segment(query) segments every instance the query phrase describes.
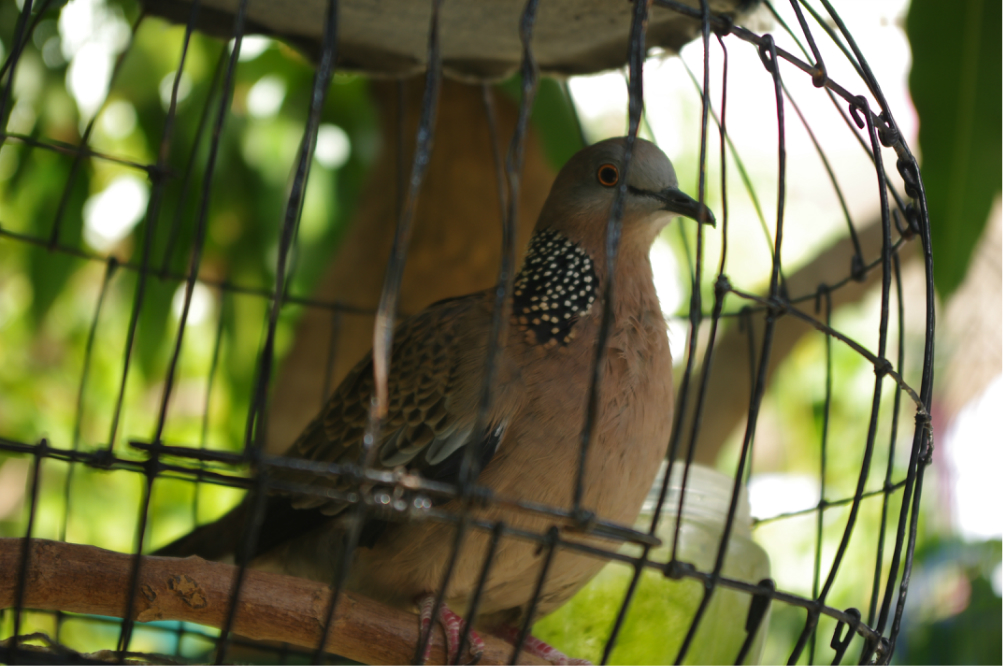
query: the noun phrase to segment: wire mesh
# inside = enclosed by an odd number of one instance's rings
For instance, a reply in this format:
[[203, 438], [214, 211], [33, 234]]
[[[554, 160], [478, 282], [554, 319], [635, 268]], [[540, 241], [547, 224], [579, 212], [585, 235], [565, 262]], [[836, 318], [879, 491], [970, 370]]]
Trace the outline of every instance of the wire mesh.
[[[375, 466], [372, 445], [357, 462], [319, 463], [268, 455], [263, 451], [269, 398], [284, 318], [295, 308], [330, 311], [331, 333], [323, 397], [331, 393], [334, 348], [342, 317], [376, 314], [374, 358], [376, 397], [370, 410], [366, 442], [377, 442], [387, 408], [387, 379], [411, 225], [437, 128], [436, 110], [443, 79], [438, 24], [441, 1], [433, 2], [421, 114], [409, 168], [404, 162], [404, 120], [398, 127], [397, 227], [379, 306], [373, 311], [295, 292], [298, 238], [318, 137], [338, 59], [338, 1], [328, 0], [321, 43], [282, 212], [267, 232], [277, 237], [270, 288], [206, 270], [203, 253], [218, 189], [216, 174], [232, 160], [226, 140], [246, 23], [246, 0], [236, 6], [230, 44], [218, 50], [201, 108], [181, 103], [190, 48], [202, 6], [192, 1], [165, 107], [155, 159], [145, 163], [89, 145], [102, 111], [94, 112], [75, 141], [11, 130], [13, 112], [24, 97], [17, 85], [34, 53], [33, 35], [61, 11], [56, 2], [23, 0], [10, 36], [0, 80], [1, 145], [23, 161], [51, 152], [67, 174], [54, 189], [58, 200], [51, 218], [37, 215], [26, 229], [10, 228], [0, 210], [0, 244], [100, 266], [101, 278], [90, 312], [75, 394], [73, 430], [33, 440], [25, 432], [50, 432], [44, 423], [0, 433], [0, 451], [10, 459], [30, 460], [24, 519], [5, 532], [21, 541], [14, 594], [3, 624], [15, 638], [53, 618], [51, 655], [12, 640], [0, 645], [0, 659], [11, 662], [102, 661], [102, 657], [72, 652], [73, 627], [88, 622], [117, 660], [132, 656], [138, 635], [159, 634], [172, 658], [229, 661], [251, 643], [232, 634], [247, 565], [258, 538], [268, 492], [284, 491], [347, 502], [355, 520], [338, 560], [321, 636], [333, 624], [365, 518], [393, 499], [410, 519], [452, 522], [456, 526], [452, 554], [433, 604], [440, 608], [464, 539], [475, 530], [492, 536], [466, 616], [470, 627], [501, 539], [536, 541], [543, 552], [533, 597], [509, 659], [516, 663], [555, 552], [568, 549], [627, 564], [632, 576], [604, 642], [603, 662], [610, 660], [644, 572], [700, 582], [700, 600], [686, 627], [676, 663], [685, 659], [715, 592], [724, 587], [749, 596], [750, 604], [736, 663], [745, 661], [770, 605], [783, 604], [804, 612], [803, 628], [789, 649], [790, 663], [817, 658], [820, 618], [835, 620], [830, 646], [837, 664], [857, 637], [860, 662], [889, 663], [901, 623], [917, 531], [919, 500], [932, 445], [929, 410], [933, 367], [933, 286], [928, 222], [920, 173], [867, 61], [831, 3], [791, 2], [798, 24], [793, 27], [767, 2], [779, 26], [801, 47], [801, 57], [777, 46], [771, 34], [757, 34], [701, 1], [699, 8], [668, 0], [652, 3], [700, 22], [703, 70], [690, 74], [701, 101], [701, 137], [697, 176], [699, 202], [708, 201], [710, 137], [718, 133], [721, 255], [709, 258], [703, 225], [698, 225], [690, 270], [689, 330], [671, 437], [666, 444], [667, 469], [649, 527], [642, 529], [602, 520], [582, 504], [586, 457], [592, 445], [614, 303], [612, 277], [605, 282], [603, 318], [592, 366], [574, 495], [569, 506], [545, 506], [493, 492], [478, 484], [479, 462], [468, 445], [457, 485]], [[748, 480], [778, 320], [798, 318], [825, 336], [818, 506], [772, 518], [778, 522], [813, 512], [815, 535], [811, 595], [786, 592], [769, 579], [753, 583], [723, 574], [742, 487]], [[187, 512], [198, 523], [200, 497], [221, 487], [247, 490], [253, 510], [243, 533], [228, 611], [218, 633], [183, 623], [136, 624], [133, 613], [156, 503], [154, 489], [168, 479], [194, 486]], [[138, 484], [123, 502], [135, 515], [131, 567], [122, 621], [27, 608], [24, 594], [31, 577], [30, 540], [38, 535], [40, 521], [58, 524], [58, 540], [68, 540], [73, 491], [83, 468], [132, 477]], [[668, 561], [651, 558], [664, 512], [683, 513], [684, 491], [675, 507], [666, 506], [673, 466], [682, 465], [685, 489], [699, 439], [721, 327], [738, 322], [748, 333], [751, 393], [724, 529], [709, 571], [677, 558], [681, 522], [676, 520]], [[728, 59], [748, 56], [752, 46], [772, 84], [777, 130], [776, 218], [768, 232], [771, 260], [768, 288], [762, 293], [733, 284], [726, 271], [729, 247], [728, 166], [745, 171], [728, 130]], [[855, 249], [846, 277], [806, 293], [790, 293], [782, 255], [789, 174], [785, 141], [791, 111], [808, 131], [839, 201]], [[518, 121], [504, 157], [490, 86], [482, 86], [497, 174], [503, 247], [475, 432], [486, 429], [513, 286], [521, 171], [539, 73], [532, 51], [537, 0], [527, 0], [520, 23], [523, 57]], [[841, 114], [849, 131], [872, 164], [881, 217], [881, 253], [868, 259], [832, 165], [784, 80], [806, 75]], [[98, 163], [141, 172], [151, 188], [131, 259], [88, 248], [72, 226], [81, 213], [81, 178]], [[873, 367], [874, 379], [855, 487], [849, 496], [831, 498], [826, 486], [833, 390], [833, 353], [836, 345], [846, 346]], [[215, 378], [235, 357], [236, 341], [227, 328], [246, 298], [259, 302], [262, 319], [239, 448], [210, 446], [210, 406]], [[190, 442], [168, 444], [165, 434], [177, 388], [196, 287], [212, 288], [220, 304], [205, 377], [207, 385]], [[183, 286], [176, 331], [159, 378], [159, 398], [142, 404], [129, 390], [151, 288], [161, 283]], [[627, 74], [629, 105], [624, 173], [606, 227], [606, 254], [615, 267], [631, 154], [643, 122], [646, 23], [652, 2], [633, 3]], [[864, 501], [880, 501], [880, 528], [874, 536], [875, 564], [865, 611], [828, 605]], [[834, 327], [832, 294], [880, 271], [880, 313], [874, 349]], [[95, 355], [106, 354], [108, 300], [119, 300], [129, 284], [131, 293], [125, 332], [112, 404], [89, 402]], [[925, 302], [913, 304], [926, 320], [922, 350], [907, 367], [904, 299], [899, 254], [913, 238], [920, 242], [925, 274]], [[546, 518], [553, 526], [538, 533], [479, 518], [473, 509], [485, 503]], [[816, 35], [819, 29], [860, 76], [852, 85], [830, 79]], [[108, 77], [112, 90], [150, 19], [135, 7], [131, 32]], [[146, 405], [156, 414], [148, 441], [123, 432], [123, 414]], [[822, 539], [827, 513], [849, 508], [827, 573]], [[262, 659], [322, 661], [329, 658], [322, 642], [308, 650], [282, 646]], [[291, 484], [274, 471], [292, 468], [351, 484], [347, 492], [327, 484]], [[902, 397], [916, 411], [908, 454], [898, 449]], [[885, 470], [877, 488], [870, 478], [884, 429], [880, 414], [889, 414]], [[562, 536], [564, 530], [636, 545], [638, 549], [598, 547]], [[99, 411], [110, 414], [106, 439], [86, 437], [84, 423]], [[181, 113], [198, 115], [194, 137], [174, 136]], [[58, 483], [60, 502], [40, 501], [40, 485]], [[431, 624], [415, 647], [413, 661], [420, 663], [432, 631]], [[889, 151], [894, 151], [897, 180], [885, 170]], [[767, 226], [756, 192], [746, 177], [745, 186]], [[458, 511], [442, 510], [441, 499], [456, 499]], [[715, 48], [723, 60], [719, 72], [710, 65]], [[187, 154], [178, 154], [182, 138], [190, 141]]]

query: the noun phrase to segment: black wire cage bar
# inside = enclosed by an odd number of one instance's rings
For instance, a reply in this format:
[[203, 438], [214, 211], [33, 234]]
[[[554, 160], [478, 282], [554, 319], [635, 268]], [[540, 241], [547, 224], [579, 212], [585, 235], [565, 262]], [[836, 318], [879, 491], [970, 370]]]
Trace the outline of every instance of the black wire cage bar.
[[[460, 484], [442, 483], [405, 471], [374, 468], [366, 458], [352, 464], [325, 464], [267, 454], [264, 445], [280, 318], [288, 307], [324, 310], [336, 315], [374, 314], [376, 386], [386, 383], [408, 247], [417, 204], [436, 135], [437, 106], [444, 77], [440, 27], [443, 0], [432, 0], [418, 133], [396, 136], [396, 146], [413, 145], [413, 156], [397, 187], [398, 219], [382, 292], [375, 310], [291, 291], [297, 238], [323, 110], [339, 61], [339, 1], [325, 2], [322, 38], [311, 53], [315, 70], [283, 212], [272, 229], [277, 241], [273, 284], [267, 288], [204, 271], [203, 261], [221, 142], [228, 121], [243, 37], [257, 26], [248, 19], [248, 0], [239, 0], [230, 14], [230, 48], [222, 48], [202, 114], [186, 173], [169, 166], [179, 112], [179, 97], [191, 38], [206, 15], [220, 11], [194, 0], [186, 5], [185, 31], [155, 162], [142, 164], [89, 146], [98, 113], [82, 128], [79, 144], [8, 130], [24, 53], [40, 23], [60, 12], [59, 2], [23, 0], [0, 73], [0, 145], [54, 153], [71, 164], [54, 220], [38, 220], [32, 233], [6, 228], [0, 210], [0, 244], [27, 245], [105, 266], [78, 379], [77, 428], [72, 441], [0, 432], [0, 453], [30, 461], [23, 533], [16, 570], [8, 572], [16, 583], [3, 620], [14, 638], [0, 644], [0, 660], [12, 663], [91, 662], [132, 657], [131, 642], [139, 629], [176, 634], [179, 659], [183, 640], [199, 641], [207, 658], [221, 664], [252, 643], [232, 633], [247, 567], [239, 563], [226, 620], [215, 632], [190, 626], [138, 625], [133, 618], [148, 539], [153, 487], [161, 479], [247, 490], [257, 511], [242, 536], [244, 553], [254, 550], [266, 493], [275, 490], [344, 501], [360, 519], [375, 512], [396, 514], [400, 519], [445, 521], [455, 525], [454, 550], [434, 603], [440, 607], [463, 539], [472, 531], [534, 542], [546, 553], [536, 586], [540, 592], [554, 551], [575, 550], [628, 565], [633, 577], [605, 642], [604, 661], [609, 659], [643, 573], [699, 581], [703, 595], [688, 626], [675, 628], [685, 636], [675, 663], [684, 660], [716, 590], [738, 590], [752, 599], [746, 624], [733, 630], [748, 637], [734, 661], [742, 664], [770, 605], [785, 604], [804, 611], [804, 627], [789, 649], [790, 663], [814, 658], [820, 617], [837, 621], [830, 643], [837, 664], [859, 636], [858, 663], [890, 663], [900, 629], [916, 541], [924, 470], [931, 460], [930, 404], [933, 375], [934, 302], [929, 224], [920, 171], [864, 55], [831, 2], [790, 1], [798, 23], [789, 26], [769, 1], [764, 4], [782, 30], [800, 46], [800, 54], [778, 47], [772, 35], [742, 27], [734, 14], [716, 11], [707, 0], [692, 5], [671, 0], [633, 1], [625, 60], [629, 105], [625, 172], [644, 121], [646, 34], [651, 11], [672, 11], [691, 21], [703, 50], [703, 69], [691, 74], [702, 103], [697, 200], [707, 200], [713, 134], [719, 142], [721, 255], [709, 256], [703, 226], [696, 232], [691, 264], [687, 346], [677, 390], [676, 419], [665, 450], [668, 467], [648, 529], [602, 520], [581, 503], [584, 463], [595, 434], [596, 406], [612, 313], [612, 284], [605, 284], [603, 324], [593, 362], [588, 417], [581, 427], [581, 448], [574, 501], [567, 507], [546, 506], [498, 494], [478, 484], [471, 446]], [[813, 593], [809, 596], [786, 591], [769, 578], [756, 583], [725, 576], [723, 566], [742, 488], [748, 479], [777, 321], [798, 318], [826, 336], [826, 396], [822, 435], [822, 498], [812, 511], [818, 516]], [[56, 462], [66, 465], [63, 511], [67, 513], [74, 468], [132, 472], [141, 482], [128, 587], [120, 591], [125, 604], [122, 621], [54, 611], [58, 628], [87, 619], [117, 633], [103, 658], [61, 647], [59, 630], [45, 651], [29, 645], [22, 629], [26, 613], [40, 613], [25, 602], [33, 564], [29, 548], [43, 514], [53, 508], [38, 501], [43, 467]], [[872, 165], [883, 237], [879, 256], [864, 256], [853, 220], [843, 204], [856, 254], [843, 279], [805, 293], [789, 293], [782, 257], [788, 181], [786, 127], [795, 117], [808, 126], [785, 81], [804, 76], [833, 103], [853, 136]], [[724, 325], [753, 318], [765, 322], [760, 339], [749, 338], [751, 367], [735, 373], [754, 387], [733, 479], [729, 512], [711, 569], [677, 559], [678, 520], [668, 561], [656, 561], [649, 552], [663, 542], [655, 532], [666, 511], [683, 511], [684, 492], [675, 507], [667, 506], [673, 466], [682, 466], [685, 487], [699, 437], [717, 339]], [[203, 442], [166, 442], [164, 435], [195, 290], [200, 284], [225, 298], [252, 297], [264, 303], [266, 312], [242, 443], [238, 450], [211, 449]], [[750, 57], [750, 46], [771, 79], [778, 141], [770, 279], [763, 294], [735, 285], [725, 271], [729, 234], [727, 165], [735, 164], [728, 129], [728, 58]], [[512, 137], [499, 136], [490, 83], [481, 84], [495, 152], [502, 247], [484, 381], [479, 398], [478, 425], [486, 425], [517, 259], [516, 230], [523, 164], [533, 104], [542, 74], [534, 56], [534, 29], [541, 0], [527, 0], [520, 14], [519, 117]], [[151, 190], [132, 259], [98, 253], [67, 237], [63, 225], [75, 180], [90, 161], [106, 161], [144, 174]], [[874, 368], [873, 392], [855, 489], [847, 497], [825, 498], [825, 451], [832, 386], [832, 349], [845, 345]], [[147, 439], [122, 432], [121, 423], [145, 299], [153, 279], [184, 285], [179, 321], [157, 403], [156, 426]], [[99, 321], [112, 280], [123, 272], [134, 276], [118, 389], [105, 442], [84, 445], [79, 434], [91, 358], [100, 344]], [[826, 603], [858, 525], [859, 508], [867, 500], [882, 502], [882, 531], [874, 537], [876, 562], [867, 609], [837, 608]], [[871, 275], [879, 275], [880, 312], [876, 347], [869, 346], [838, 330], [832, 322], [832, 294]], [[183, 273], [155, 260], [152, 241], [160, 225], [179, 225], [163, 213], [168, 184], [183, 184], [184, 196], [196, 201], [190, 253]], [[904, 304], [899, 252], [918, 240], [925, 277], [925, 303]], [[554, 527], [538, 534], [474, 517], [473, 508], [489, 504], [546, 518]], [[351, 531], [325, 612], [324, 636], [336, 619], [350, 557], [361, 535]], [[846, 520], [828, 572], [821, 566], [823, 516], [838, 509]], [[922, 349], [906, 366], [904, 324], [906, 307], [921, 309], [926, 324]], [[626, 177], [608, 216], [606, 239], [610, 266], [616, 263]], [[895, 442], [910, 426], [900, 418], [902, 400], [914, 407], [911, 443], [903, 473], [894, 469]], [[833, 45], [859, 75], [856, 81], [831, 79], [821, 51]], [[323, 640], [311, 649], [281, 646], [268, 658], [327, 660]], [[378, 441], [387, 396], [377, 394], [367, 426], [367, 441]], [[599, 536], [637, 548], [599, 548], [560, 536], [567, 533]], [[311, 472], [318, 484], [289, 484], [270, 473], [283, 468]], [[879, 488], [868, 482], [878, 450], [890, 461]], [[891, 437], [883, 447], [878, 416], [890, 413]], [[432, 628], [415, 645], [414, 660], [420, 664]], [[141, 4], [130, 39], [151, 16]], [[223, 324], [219, 324], [209, 382], [216, 370]], [[462, 512], [440, 510], [443, 498], [459, 500]], [[201, 183], [193, 181], [194, 160], [204, 160]], [[325, 477], [349, 483], [349, 490], [333, 490]], [[710, 62], [714, 50], [725, 64], [716, 72]], [[115, 60], [113, 83], [129, 46]], [[783, 521], [807, 511], [794, 511], [771, 520]], [[479, 588], [467, 614], [475, 617]], [[508, 659], [515, 664], [521, 655], [517, 645]], [[832, 184], [843, 202], [838, 182], [829, 167]], [[528, 618], [516, 644], [530, 633]], [[710, 278], [712, 298], [700, 287]], [[890, 498], [901, 497], [897, 517]]]

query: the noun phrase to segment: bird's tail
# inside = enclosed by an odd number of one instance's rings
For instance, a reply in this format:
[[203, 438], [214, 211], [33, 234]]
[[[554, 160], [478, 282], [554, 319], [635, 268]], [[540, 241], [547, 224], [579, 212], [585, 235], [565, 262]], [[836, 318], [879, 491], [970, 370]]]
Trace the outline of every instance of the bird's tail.
[[150, 554], [156, 556], [185, 557], [195, 555], [208, 560], [220, 560], [233, 555], [243, 530], [246, 514], [246, 502], [243, 502], [217, 521], [199, 527], [167, 545]]

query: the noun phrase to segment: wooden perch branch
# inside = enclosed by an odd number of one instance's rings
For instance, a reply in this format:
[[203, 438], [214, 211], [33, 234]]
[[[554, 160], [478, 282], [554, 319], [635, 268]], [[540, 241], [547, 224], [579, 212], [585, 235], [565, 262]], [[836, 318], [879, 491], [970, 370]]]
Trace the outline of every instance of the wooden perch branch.
[[[31, 543], [23, 607], [120, 617], [124, 616], [133, 556], [89, 546], [34, 539]], [[138, 621], [179, 620], [220, 628], [226, 620], [231, 588], [238, 567], [196, 558], [143, 557], [133, 618]], [[291, 576], [247, 570], [232, 631], [255, 640], [282, 642], [312, 650], [318, 645], [331, 593], [327, 585]], [[363, 663], [395, 664], [410, 663], [419, 638], [419, 625], [415, 615], [348, 592], [342, 594], [325, 645], [326, 650]], [[21, 538], [1, 538], [0, 543], [0, 609], [14, 607], [23, 543]], [[507, 664], [513, 647], [496, 637], [484, 635], [486, 647], [480, 664]], [[442, 630], [433, 631], [430, 663], [445, 664], [445, 651]], [[521, 663], [546, 663], [522, 652]]]

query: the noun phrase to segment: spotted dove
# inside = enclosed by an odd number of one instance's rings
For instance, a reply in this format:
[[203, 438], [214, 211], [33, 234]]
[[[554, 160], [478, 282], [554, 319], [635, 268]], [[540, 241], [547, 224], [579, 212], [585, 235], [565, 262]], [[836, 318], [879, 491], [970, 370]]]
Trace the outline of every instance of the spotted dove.
[[[629, 167], [624, 164], [625, 139], [616, 137], [580, 150], [561, 170], [540, 215], [522, 268], [514, 280], [510, 321], [501, 344], [490, 409], [482, 429], [475, 432], [494, 302], [493, 290], [441, 301], [400, 323], [395, 333], [388, 385], [388, 409], [370, 459], [378, 469], [402, 468], [436, 481], [457, 483], [467, 446], [478, 473], [477, 482], [496, 496], [567, 509], [572, 507], [590, 382], [604, 306], [603, 285], [608, 276], [607, 221], [623, 174], [627, 174], [619, 252], [615, 265], [612, 315], [592, 444], [586, 460], [581, 506], [606, 521], [633, 524], [667, 449], [673, 411], [672, 368], [665, 323], [653, 284], [648, 252], [658, 232], [677, 214], [713, 224], [711, 211], [679, 190], [672, 164], [657, 146], [638, 138]], [[427, 627], [434, 593], [440, 585], [454, 544], [455, 523], [430, 520], [397, 520], [369, 512], [349, 568], [347, 587], [392, 605], [420, 609]], [[327, 582], [333, 581], [351, 515], [348, 502], [331, 497], [275, 491], [268, 497], [252, 565]], [[366, 356], [344, 379], [321, 413], [291, 446], [286, 455], [317, 462], [354, 464], [360, 460], [374, 386], [372, 358]], [[511, 627], [526, 618], [546, 549], [531, 541], [508, 535], [500, 540], [478, 607], [478, 626], [513, 638]], [[490, 534], [472, 529], [463, 541], [440, 616], [454, 655], [462, 616], [477, 585]], [[604, 560], [559, 547], [535, 607], [535, 618], [555, 610], [591, 579], [604, 564]], [[233, 553], [248, 513], [248, 499], [228, 514], [161, 549], [157, 554], [219, 558]], [[555, 523], [555, 518], [489, 503], [472, 510], [471, 517], [542, 535]], [[300, 471], [272, 470], [280, 482], [326, 484], [333, 490], [350, 491], [349, 479], [317, 479]], [[534, 638], [522, 646], [556, 663], [568, 662], [565, 656]], [[561, 538], [616, 549], [613, 542], [563, 529]], [[460, 501], [452, 498], [435, 508], [456, 512]], [[479, 638], [471, 632], [470, 647], [476, 654]]]

